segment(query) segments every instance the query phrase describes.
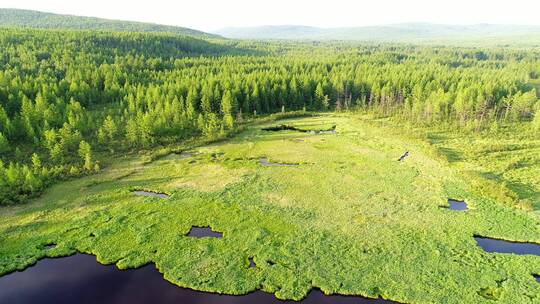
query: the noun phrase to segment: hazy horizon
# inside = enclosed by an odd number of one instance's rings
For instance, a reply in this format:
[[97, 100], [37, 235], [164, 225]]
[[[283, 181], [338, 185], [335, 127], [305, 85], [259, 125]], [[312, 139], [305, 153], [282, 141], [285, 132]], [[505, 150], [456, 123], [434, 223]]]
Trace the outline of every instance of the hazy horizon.
[[151, 4], [137, 2], [96, 0], [91, 3], [61, 0], [40, 1], [36, 0], [1, 0], [0, 7], [7, 8], [33, 10], [51, 13], [153, 23], [185, 27], [210, 32], [232, 27], [285, 26], [304, 26], [324, 28], [360, 27], [412, 23], [430, 23], [444, 25], [472, 25], [481, 24], [539, 26], [540, 22], [534, 13], [540, 8], [540, 3], [530, 0], [516, 0], [509, 5], [509, 1], [474, 1], [456, 0], [451, 3], [447, 1], [431, 1], [419, 0], [405, 1], [383, 0], [376, 3], [347, 0], [336, 0], [330, 5], [302, 0], [289, 3], [284, 0], [276, 0], [271, 3], [242, 0], [221, 1], [201, 0], [196, 3], [170, 3], [164, 0], [154, 0]]

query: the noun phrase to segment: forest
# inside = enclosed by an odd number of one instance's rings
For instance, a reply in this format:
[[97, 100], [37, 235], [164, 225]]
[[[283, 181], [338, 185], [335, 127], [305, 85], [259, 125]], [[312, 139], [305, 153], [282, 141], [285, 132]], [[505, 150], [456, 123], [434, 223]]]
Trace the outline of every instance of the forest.
[[216, 139], [225, 137], [248, 120], [274, 113], [297, 111], [345, 111], [370, 113], [377, 117], [392, 117], [421, 126], [437, 125], [479, 132], [495, 131], [502, 124], [525, 122], [530, 130], [540, 131], [540, 104], [537, 90], [540, 86], [540, 52], [535, 49], [432, 46], [343, 42], [238, 41], [221, 39], [206, 40], [173, 34], [100, 31], [49, 30], [5, 28], [0, 33], [0, 204], [22, 203], [56, 181], [99, 171], [105, 158], [152, 148], [194, 138]]
[[177, 34], [195, 37], [216, 38], [219, 36], [188, 28], [148, 23], [120, 20], [114, 20], [99, 18], [57, 14], [31, 10], [7, 8], [0, 8], [0, 26], [9, 27], [37, 28], [44, 29], [62, 29], [85, 30], [100, 30], [124, 32], [160, 32]]

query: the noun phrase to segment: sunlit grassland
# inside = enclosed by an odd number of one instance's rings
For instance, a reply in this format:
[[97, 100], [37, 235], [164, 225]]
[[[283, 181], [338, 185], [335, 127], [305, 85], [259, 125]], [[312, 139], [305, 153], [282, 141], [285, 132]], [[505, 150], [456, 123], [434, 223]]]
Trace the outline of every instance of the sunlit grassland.
[[486, 196], [491, 197], [501, 203], [526, 210], [540, 211], [540, 134], [536, 131], [531, 129], [529, 123], [519, 123], [521, 124], [503, 125], [497, 129], [481, 133], [445, 130], [421, 130], [427, 134], [427, 139], [442, 156], [447, 159], [452, 168], [463, 173], [473, 184], [481, 192]]
[[[476, 243], [472, 236], [480, 235], [511, 240], [540, 242], [540, 230], [536, 214], [486, 195], [467, 178], [472, 170], [504, 175], [504, 179], [532, 187], [521, 199], [538, 200], [537, 141], [531, 140], [522, 153], [497, 152], [496, 146], [511, 144], [511, 139], [468, 136], [465, 140], [446, 132], [424, 139], [386, 123], [367, 121], [350, 114], [329, 114], [316, 117], [292, 119], [252, 126], [232, 139], [191, 149], [191, 158], [173, 154], [147, 163], [135, 156], [118, 160], [100, 174], [66, 182], [51, 187], [39, 198], [26, 205], [0, 209], [0, 273], [23, 269], [41, 258], [65, 256], [77, 251], [94, 254], [101, 263], [115, 263], [121, 268], [130, 268], [152, 263], [174, 284], [199, 290], [236, 294], [262, 289], [284, 299], [302, 299], [313, 286], [325, 292], [385, 298], [407, 303], [490, 303], [495, 298], [501, 303], [540, 302], [540, 286], [532, 275], [540, 273], [540, 257], [485, 253]], [[290, 131], [268, 132], [260, 129], [277, 124], [288, 124], [304, 129], [326, 129], [336, 124], [337, 134], [313, 134]], [[192, 226], [208, 226], [223, 233], [223, 239], [194, 239], [186, 236]], [[471, 210], [458, 212], [446, 209], [448, 198], [465, 199]], [[171, 194], [168, 199], [137, 197], [129, 191], [143, 189]], [[290, 167], [265, 167], [258, 162], [263, 156], [276, 163], [298, 164]], [[406, 150], [411, 154], [404, 162], [396, 161]], [[257, 267], [249, 268], [249, 257], [253, 257]], [[58, 246], [48, 250], [44, 246], [52, 243]], [[516, 165], [509, 166], [513, 158], [519, 158]]]

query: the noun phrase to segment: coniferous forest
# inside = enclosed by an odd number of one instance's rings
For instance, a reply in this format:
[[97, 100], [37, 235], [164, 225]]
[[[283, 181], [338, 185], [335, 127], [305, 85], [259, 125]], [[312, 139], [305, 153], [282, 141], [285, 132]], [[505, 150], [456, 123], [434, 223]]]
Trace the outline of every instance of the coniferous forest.
[[284, 111], [327, 111], [356, 110], [371, 111], [380, 116], [398, 116], [418, 124], [445, 124], [477, 130], [488, 129], [502, 122], [530, 121], [530, 129], [540, 129], [540, 105], [534, 84], [540, 75], [540, 51], [494, 48], [429, 47], [423, 46], [380, 44], [284, 42], [234, 42], [222, 40], [209, 41], [170, 34], [102, 32], [57, 30], [5, 29], [0, 32], [0, 140], [0, 200], [1, 204], [18, 203], [37, 193], [54, 180], [100, 171], [100, 156], [148, 148], [194, 137], [217, 138], [233, 130], [243, 119]]

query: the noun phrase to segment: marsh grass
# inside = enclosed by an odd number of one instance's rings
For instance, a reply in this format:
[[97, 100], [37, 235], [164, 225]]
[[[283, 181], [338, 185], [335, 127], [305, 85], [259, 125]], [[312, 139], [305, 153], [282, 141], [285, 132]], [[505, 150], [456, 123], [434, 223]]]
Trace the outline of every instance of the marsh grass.
[[[168, 281], [183, 287], [228, 294], [245, 294], [258, 289], [275, 294], [280, 299], [302, 299], [315, 287], [327, 294], [358, 295], [375, 298], [380, 297], [406, 303], [493, 303], [523, 303], [538, 301], [540, 286], [531, 274], [540, 272], [540, 257], [483, 252], [472, 237], [478, 235], [515, 241], [540, 243], [540, 231], [537, 214], [516, 208], [515, 201], [500, 201], [474, 183], [485, 176], [468, 178], [466, 172], [491, 173], [509, 182], [528, 186], [530, 191], [517, 191], [517, 198], [533, 200], [538, 194], [536, 140], [524, 138], [530, 145], [519, 145], [535, 153], [519, 152], [514, 138], [498, 139], [501, 144], [488, 149], [494, 153], [485, 153], [487, 139], [470, 135], [465, 140], [454, 134], [441, 132], [434, 142], [386, 122], [367, 120], [352, 114], [342, 113], [286, 119], [279, 123], [296, 126], [337, 126], [336, 135], [314, 135], [295, 132], [265, 132], [260, 129], [275, 124], [274, 120], [250, 124], [234, 138], [188, 148], [195, 153], [194, 160], [157, 157], [150, 162], [135, 156], [119, 160], [97, 175], [64, 182], [50, 188], [40, 197], [26, 205], [0, 208], [0, 275], [23, 269], [42, 258], [66, 256], [78, 252], [96, 255], [99, 263], [116, 264], [120, 269], [134, 268], [153, 263]], [[146, 198], [134, 196], [128, 191], [137, 187], [171, 194], [170, 199], [141, 204]], [[223, 233], [223, 239], [187, 237], [192, 226], [209, 227]], [[452, 197], [466, 200], [470, 210], [458, 213], [441, 208]], [[493, 155], [504, 155], [507, 146], [518, 152], [512, 166], [496, 164]], [[307, 164], [291, 168], [262, 167], [258, 161], [262, 156], [276, 162]], [[406, 162], [396, 162], [405, 150], [411, 152]], [[55, 249], [46, 250], [43, 245], [55, 243]], [[257, 267], [247, 267], [251, 257]], [[445, 151], [452, 151], [453, 157], [446, 157]]]

